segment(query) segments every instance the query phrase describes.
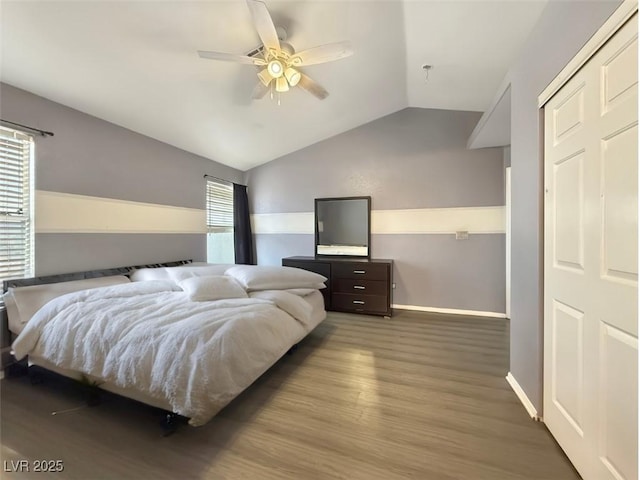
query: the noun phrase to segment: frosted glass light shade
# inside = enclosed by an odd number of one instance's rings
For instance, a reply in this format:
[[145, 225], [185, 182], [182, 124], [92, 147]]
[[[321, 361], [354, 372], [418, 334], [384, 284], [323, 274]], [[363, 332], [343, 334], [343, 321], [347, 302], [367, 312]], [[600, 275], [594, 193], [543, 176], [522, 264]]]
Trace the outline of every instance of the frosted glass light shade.
[[268, 86], [271, 81], [272, 81], [273, 77], [269, 73], [267, 68], [265, 68], [257, 74], [257, 75], [259, 79], [263, 85]]
[[285, 70], [284, 75], [288, 82], [291, 87], [292, 87], [296, 86], [299, 82], [301, 78], [301, 74], [293, 68], [289, 68]]
[[276, 79], [276, 91], [279, 92], [285, 92], [289, 90], [289, 86], [287, 81], [285, 77], [280, 77]]
[[277, 60], [273, 60], [268, 64], [267, 68], [270, 75], [274, 78], [279, 78], [283, 75], [284, 71], [284, 70], [283, 66], [281, 62]]

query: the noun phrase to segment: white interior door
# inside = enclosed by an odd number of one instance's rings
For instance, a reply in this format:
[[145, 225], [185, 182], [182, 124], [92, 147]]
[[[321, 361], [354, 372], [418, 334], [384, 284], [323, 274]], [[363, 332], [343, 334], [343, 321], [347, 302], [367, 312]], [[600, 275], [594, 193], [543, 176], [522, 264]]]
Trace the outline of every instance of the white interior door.
[[545, 252], [544, 421], [585, 480], [638, 479], [638, 295], [638, 171], [637, 88], [638, 62], [636, 13], [545, 106]]

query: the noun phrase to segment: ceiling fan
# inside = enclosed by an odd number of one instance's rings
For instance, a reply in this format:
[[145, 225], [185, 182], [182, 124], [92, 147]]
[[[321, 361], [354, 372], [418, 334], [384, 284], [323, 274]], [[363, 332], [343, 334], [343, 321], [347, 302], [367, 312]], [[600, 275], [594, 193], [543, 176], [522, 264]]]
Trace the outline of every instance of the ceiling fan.
[[344, 41], [323, 45], [298, 52], [286, 41], [286, 35], [281, 28], [280, 37], [264, 2], [259, 0], [246, 0], [251, 13], [255, 27], [263, 45], [246, 55], [240, 55], [210, 51], [198, 51], [198, 55], [202, 58], [242, 63], [259, 67], [258, 77], [259, 81], [253, 91], [252, 98], [260, 99], [270, 90], [272, 95], [274, 90], [279, 93], [286, 92], [292, 87], [299, 86], [321, 100], [328, 96], [328, 92], [323, 87], [299, 70], [300, 67], [319, 64], [340, 59], [353, 54], [349, 41]]

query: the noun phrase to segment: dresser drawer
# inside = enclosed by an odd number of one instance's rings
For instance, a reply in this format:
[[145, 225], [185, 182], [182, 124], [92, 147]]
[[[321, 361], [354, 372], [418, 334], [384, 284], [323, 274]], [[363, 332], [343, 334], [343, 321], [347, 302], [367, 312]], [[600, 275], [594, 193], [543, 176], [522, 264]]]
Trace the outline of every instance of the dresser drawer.
[[358, 312], [367, 312], [379, 314], [385, 314], [388, 310], [388, 296], [372, 295], [362, 295], [342, 293], [333, 293], [332, 298], [332, 307], [336, 310]]
[[365, 314], [369, 315], [392, 316], [393, 261], [384, 259], [364, 260], [360, 259], [311, 257], [297, 256], [282, 259], [282, 265], [304, 269], [318, 273], [328, 278], [325, 283], [327, 288], [321, 290], [325, 304], [325, 309], [344, 312]]
[[332, 275], [334, 279], [339, 278], [348, 278], [372, 280], [377, 280], [388, 281], [388, 265], [371, 263], [361, 263], [335, 262], [332, 266]]
[[380, 295], [385, 296], [389, 294], [389, 287], [388, 282], [381, 280], [375, 280], [344, 278], [339, 278], [334, 280], [333, 285], [333, 292], [340, 293], [348, 293], [362, 295]]
[[301, 269], [309, 271], [320, 274], [329, 279], [331, 275], [331, 263], [315, 262], [308, 262], [283, 259], [282, 264], [284, 266], [292, 267]]

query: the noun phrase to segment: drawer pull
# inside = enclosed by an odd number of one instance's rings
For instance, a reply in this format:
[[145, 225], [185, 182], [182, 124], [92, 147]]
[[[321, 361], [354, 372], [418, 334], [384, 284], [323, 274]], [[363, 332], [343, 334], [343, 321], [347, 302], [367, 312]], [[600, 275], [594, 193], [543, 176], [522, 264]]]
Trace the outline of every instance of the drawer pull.
[[353, 300], [353, 304], [365, 305], [364, 304], [366, 303], [363, 301], [357, 300]]
[[355, 285], [353, 287], [354, 289], [365, 290], [366, 287], [365, 286]]
[[356, 274], [364, 274], [367, 272], [364, 270], [354, 270], [353, 273]]

